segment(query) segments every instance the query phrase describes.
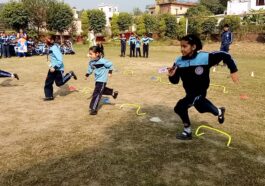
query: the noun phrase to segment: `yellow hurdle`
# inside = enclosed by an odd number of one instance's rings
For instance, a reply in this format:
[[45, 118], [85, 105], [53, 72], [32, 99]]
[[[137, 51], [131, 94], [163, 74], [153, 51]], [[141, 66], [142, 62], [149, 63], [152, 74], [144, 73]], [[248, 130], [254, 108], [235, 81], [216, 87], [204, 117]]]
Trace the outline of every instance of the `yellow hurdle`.
[[156, 81], [161, 83], [171, 85], [171, 83], [170, 82], [162, 81], [162, 78], [160, 77], [154, 77], [158, 79]]
[[205, 125], [201, 125], [201, 127], [200, 125], [196, 131], [195, 135], [198, 137], [199, 137], [205, 134], [206, 133], [199, 133], [199, 130], [202, 128], [204, 128], [212, 130], [222, 134], [228, 137], [227, 147], [229, 147], [231, 143], [232, 139], [231, 135], [230, 135], [227, 133], [218, 129], [213, 128]]
[[137, 104], [124, 104], [120, 106], [120, 110], [121, 109], [126, 106], [130, 107], [134, 107], [137, 108], [136, 113], [136, 115], [141, 116], [146, 115], [146, 113], [140, 113], [141, 105]]
[[227, 94], [228, 92], [225, 86], [221, 85], [214, 84], [210, 84], [210, 86], [216, 87], [220, 87], [223, 88], [223, 93]]
[[122, 73], [125, 75], [133, 75], [134, 73], [134, 71], [132, 70], [126, 70]]

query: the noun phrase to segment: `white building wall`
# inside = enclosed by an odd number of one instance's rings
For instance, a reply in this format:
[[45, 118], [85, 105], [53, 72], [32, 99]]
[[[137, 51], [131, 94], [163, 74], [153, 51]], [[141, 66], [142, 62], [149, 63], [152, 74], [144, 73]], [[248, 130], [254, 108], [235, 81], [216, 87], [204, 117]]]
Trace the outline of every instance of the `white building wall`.
[[265, 9], [265, 6], [256, 6], [256, 0], [230, 0], [232, 1], [228, 1], [227, 6], [227, 14], [230, 15], [237, 15], [241, 14], [248, 13], [251, 9], [258, 10], [262, 8]]
[[119, 11], [117, 6], [114, 6], [102, 4], [100, 5], [99, 5], [98, 9], [103, 11], [105, 13], [106, 17], [106, 26], [109, 27], [110, 25], [110, 21], [113, 16], [113, 15], [118, 14], [119, 14]]

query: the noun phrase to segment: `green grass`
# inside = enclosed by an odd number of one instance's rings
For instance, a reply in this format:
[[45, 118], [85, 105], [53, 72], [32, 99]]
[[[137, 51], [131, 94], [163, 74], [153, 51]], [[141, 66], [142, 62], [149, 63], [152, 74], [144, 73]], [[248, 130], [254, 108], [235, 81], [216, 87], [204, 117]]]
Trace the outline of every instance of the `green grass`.
[[[120, 48], [113, 46], [106, 46], [106, 52], [107, 58], [114, 62], [116, 70], [108, 85], [120, 91], [119, 99], [110, 101], [116, 105], [104, 105], [100, 111], [98, 116], [94, 117], [88, 115], [88, 107], [90, 94], [83, 94], [79, 92], [69, 92], [66, 86], [55, 89], [57, 97], [54, 102], [46, 103], [42, 101], [44, 80], [48, 69], [45, 57], [36, 57], [24, 59], [13, 58], [0, 60], [1, 69], [17, 72], [22, 76], [20, 81], [5, 79], [0, 80], [0, 173], [0, 185], [121, 185], [218, 185], [265, 185], [265, 116], [264, 112], [265, 94], [264, 74], [265, 66], [265, 45], [252, 43], [235, 43], [232, 48], [231, 52], [238, 64], [240, 79], [240, 86], [234, 85], [224, 72], [228, 72], [226, 68], [217, 67], [217, 73], [211, 73], [211, 83], [225, 85], [229, 93], [224, 95], [220, 88], [211, 88], [208, 92], [208, 98], [218, 106], [225, 106], [227, 110], [226, 121], [224, 125], [217, 125], [217, 119], [209, 114], [199, 114], [193, 107], [190, 111], [190, 115], [194, 132], [199, 125], [208, 125], [227, 132], [232, 136], [232, 143], [230, 148], [226, 147], [226, 137], [207, 130], [206, 135], [188, 142], [179, 141], [175, 139], [176, 132], [181, 132], [182, 126], [180, 119], [175, 115], [173, 109], [177, 101], [182, 98], [185, 94], [181, 85], [176, 86], [163, 84], [151, 81], [151, 76], [158, 76], [157, 71], [159, 67], [171, 65], [176, 57], [180, 55], [179, 47], [169, 46], [151, 46], [151, 55], [150, 59], [134, 58], [119, 58]], [[65, 56], [66, 71], [73, 70], [78, 74], [78, 81], [70, 81], [67, 85], [73, 85], [80, 89], [87, 88], [94, 88], [93, 77], [88, 81], [82, 80], [87, 68], [86, 47], [81, 45], [76, 46], [77, 56]], [[136, 117], [134, 109], [119, 109], [120, 105], [125, 103], [138, 103], [142, 105], [142, 111], [148, 114], [145, 116]], [[219, 44], [205, 45], [205, 51], [218, 50]], [[161, 117], [162, 123], [153, 123], [148, 119], [152, 117]], [[134, 76], [123, 75], [124, 70], [134, 70]], [[250, 99], [240, 100], [240, 94], [247, 94]], [[250, 75], [252, 70], [256, 74], [253, 79]], [[162, 75], [164, 81], [167, 75]]]

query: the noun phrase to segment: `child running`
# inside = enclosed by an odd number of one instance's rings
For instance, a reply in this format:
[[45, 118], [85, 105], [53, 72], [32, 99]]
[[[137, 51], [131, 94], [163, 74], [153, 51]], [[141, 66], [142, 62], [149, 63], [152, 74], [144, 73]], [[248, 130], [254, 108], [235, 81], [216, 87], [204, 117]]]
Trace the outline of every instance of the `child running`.
[[50, 101], [54, 100], [53, 93], [53, 84], [55, 81], [56, 86], [60, 87], [61, 86], [62, 86], [67, 82], [73, 77], [76, 81], [78, 79], [73, 71], [71, 71], [65, 75], [64, 74], [63, 76], [64, 72], [63, 55], [62, 54], [59, 45], [55, 44], [55, 39], [56, 39], [53, 35], [52, 37], [46, 38], [46, 43], [48, 47], [49, 45], [49, 52], [50, 62], [48, 74], [45, 82], [44, 93], [45, 91], [45, 96], [44, 101]]
[[89, 54], [88, 54], [91, 60], [88, 66], [88, 70], [86, 76], [86, 80], [94, 71], [95, 77], [95, 87], [90, 105], [90, 115], [97, 115], [98, 111], [99, 102], [100, 102], [102, 95], [111, 95], [115, 100], [119, 94], [116, 90], [114, 93], [113, 89], [106, 87], [108, 79], [108, 76], [111, 76], [112, 72], [112, 66], [113, 66], [111, 62], [103, 58], [102, 59], [100, 47], [94, 46], [89, 48]]
[[238, 83], [237, 67], [234, 61], [228, 53], [224, 52], [215, 52], [209, 53], [199, 51], [203, 48], [201, 40], [197, 36], [193, 35], [187, 35], [181, 39], [181, 49], [182, 57], [178, 57], [172, 68], [168, 68], [168, 73], [170, 82], [174, 84], [178, 84], [180, 79], [182, 80], [184, 89], [186, 93], [186, 97], [180, 100], [174, 108], [175, 112], [179, 115], [184, 125], [184, 129], [182, 133], [176, 137], [181, 140], [192, 140], [192, 135], [191, 124], [188, 113], [188, 109], [193, 106], [201, 113], [211, 113], [215, 116], [217, 116], [220, 124], [224, 123], [225, 118], [224, 117], [225, 111], [225, 107], [218, 108], [209, 101], [206, 97], [210, 82], [210, 78], [209, 76], [211, 67], [216, 65], [222, 61], [226, 64], [230, 70], [232, 80], [236, 83]]
[[19, 80], [19, 76], [15, 73], [5, 72], [7, 71], [0, 70], [0, 78], [17, 78], [15, 79]]

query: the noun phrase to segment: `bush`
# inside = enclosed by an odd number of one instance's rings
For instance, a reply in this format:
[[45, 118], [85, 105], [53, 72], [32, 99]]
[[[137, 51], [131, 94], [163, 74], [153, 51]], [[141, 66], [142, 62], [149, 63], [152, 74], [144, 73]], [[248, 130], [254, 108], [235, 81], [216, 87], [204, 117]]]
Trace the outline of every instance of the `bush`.
[[230, 30], [233, 31], [238, 31], [240, 29], [241, 21], [240, 17], [235, 15], [231, 15], [227, 16], [220, 22], [219, 27], [220, 30], [223, 30], [224, 25], [227, 24], [230, 26]]

